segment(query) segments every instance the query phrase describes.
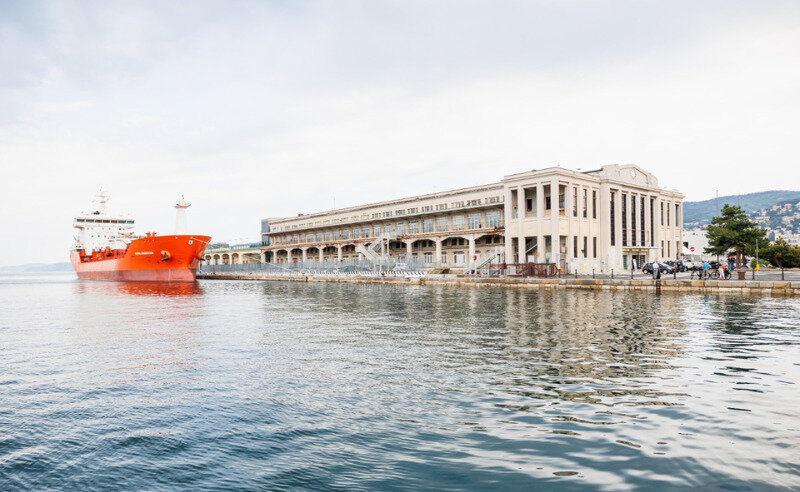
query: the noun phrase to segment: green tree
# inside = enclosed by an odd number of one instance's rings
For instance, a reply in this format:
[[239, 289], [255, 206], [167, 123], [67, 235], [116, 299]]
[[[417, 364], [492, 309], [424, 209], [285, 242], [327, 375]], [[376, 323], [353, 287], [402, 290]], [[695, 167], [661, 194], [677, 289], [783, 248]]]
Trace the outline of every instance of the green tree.
[[709, 240], [709, 246], [705, 249], [705, 253], [720, 255], [725, 255], [732, 251], [738, 256], [747, 254], [754, 255], [757, 241], [760, 248], [767, 246], [769, 242], [766, 238], [766, 232], [754, 222], [748, 219], [747, 214], [738, 206], [724, 204], [720, 216], [713, 218], [711, 223], [707, 228], [707, 236]]
[[778, 266], [786, 268], [795, 268], [800, 267], [800, 247], [789, 245], [785, 239], [779, 237], [775, 242], [766, 247], [760, 255], [772, 264]]

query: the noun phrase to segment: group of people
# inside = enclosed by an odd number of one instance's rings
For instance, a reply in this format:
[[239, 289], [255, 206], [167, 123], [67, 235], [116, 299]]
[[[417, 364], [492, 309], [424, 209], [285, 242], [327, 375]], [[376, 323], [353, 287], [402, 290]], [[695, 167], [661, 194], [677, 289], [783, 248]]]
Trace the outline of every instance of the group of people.
[[[728, 280], [731, 276], [731, 272], [735, 269], [735, 262], [732, 258], [728, 258], [727, 264], [721, 262], [718, 267], [719, 274], [714, 276], [715, 279], [721, 277]], [[707, 279], [712, 277], [711, 272], [711, 264], [707, 261], [703, 261], [702, 265], [702, 269], [699, 275], [701, 279]], [[662, 271], [659, 263], [656, 259], [653, 263], [652, 270], [653, 279], [657, 280], [661, 278]]]
[[717, 272], [712, 274], [712, 269], [710, 263], [707, 261], [703, 261], [702, 265], [702, 269], [699, 275], [701, 279], [707, 279], [712, 278], [716, 279], [721, 277], [724, 279], [731, 279], [731, 273], [735, 268], [735, 262], [729, 258], [727, 264], [720, 262], [718, 267], [716, 267]]

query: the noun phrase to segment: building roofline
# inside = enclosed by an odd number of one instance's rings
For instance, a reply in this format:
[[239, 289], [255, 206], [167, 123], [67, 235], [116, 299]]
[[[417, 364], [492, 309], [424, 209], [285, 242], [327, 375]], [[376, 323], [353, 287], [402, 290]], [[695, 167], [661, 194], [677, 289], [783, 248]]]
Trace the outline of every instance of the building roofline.
[[364, 209], [403, 203], [411, 201], [415, 201], [438, 197], [448, 196], [461, 193], [477, 191], [484, 189], [501, 188], [503, 184], [500, 182], [492, 183], [426, 194], [407, 197], [355, 206], [296, 215], [287, 217], [275, 218], [267, 219], [271, 221], [279, 221], [292, 220], [300, 218], [311, 218], [319, 216], [341, 213], [352, 212]]

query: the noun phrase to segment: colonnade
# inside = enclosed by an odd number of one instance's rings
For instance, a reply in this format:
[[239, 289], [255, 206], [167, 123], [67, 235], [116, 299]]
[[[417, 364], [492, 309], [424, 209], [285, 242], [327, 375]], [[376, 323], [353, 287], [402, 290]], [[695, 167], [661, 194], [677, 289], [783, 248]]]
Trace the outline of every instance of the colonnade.
[[[310, 261], [315, 262], [333, 261], [342, 262], [346, 252], [349, 259], [365, 260], [364, 255], [356, 251], [356, 245], [361, 244], [367, 247], [371, 242], [355, 242], [354, 241], [336, 244], [313, 244], [273, 248], [262, 251], [260, 261], [264, 263], [290, 263], [298, 261], [306, 262]], [[444, 251], [444, 242], [450, 239], [464, 239], [466, 248], [457, 246], [450, 249], [459, 250], [465, 249], [465, 264], [459, 266], [472, 266], [475, 260], [480, 258], [477, 252], [477, 241], [483, 237], [497, 237], [498, 234], [476, 233], [474, 234], [458, 234], [411, 238], [399, 238], [386, 240], [383, 247], [389, 257], [396, 259], [399, 255], [397, 249], [390, 246], [400, 243], [404, 245], [404, 255], [406, 260], [412, 258], [415, 253], [421, 253], [423, 248], [415, 249], [414, 245], [421, 241], [429, 241], [433, 243], [433, 252], [426, 249], [426, 253], [433, 253], [433, 266], [441, 266], [441, 261]], [[501, 241], [497, 246], [503, 246]], [[380, 249], [375, 252], [380, 254]]]

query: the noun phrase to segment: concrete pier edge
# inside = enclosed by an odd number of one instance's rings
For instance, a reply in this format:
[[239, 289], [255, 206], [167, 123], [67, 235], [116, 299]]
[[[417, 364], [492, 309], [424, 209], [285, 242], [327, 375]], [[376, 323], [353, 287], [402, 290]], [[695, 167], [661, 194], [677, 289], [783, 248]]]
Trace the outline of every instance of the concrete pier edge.
[[497, 288], [566, 289], [589, 290], [672, 292], [752, 294], [764, 294], [778, 296], [800, 296], [800, 281], [707, 280], [639, 279], [583, 279], [561, 278], [498, 278], [476, 277], [438, 277], [434, 276], [416, 277], [334, 276], [275, 276], [256, 274], [218, 274], [214, 275], [198, 275], [197, 279], [222, 280], [286, 281], [301, 282], [348, 283], [410, 285], [434, 285]]

